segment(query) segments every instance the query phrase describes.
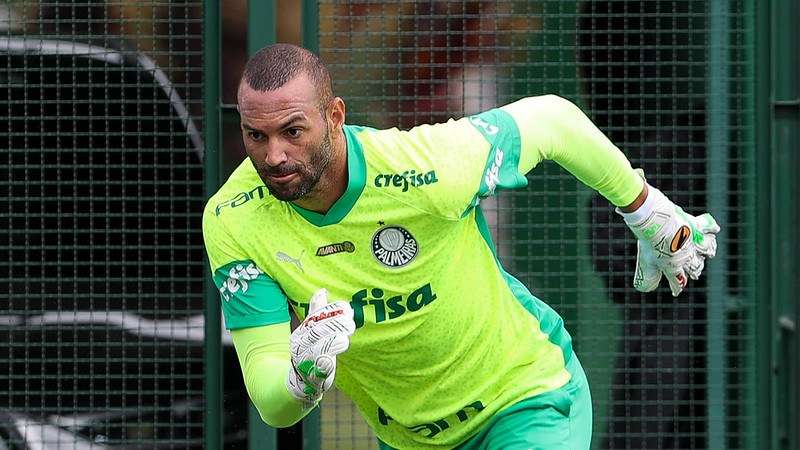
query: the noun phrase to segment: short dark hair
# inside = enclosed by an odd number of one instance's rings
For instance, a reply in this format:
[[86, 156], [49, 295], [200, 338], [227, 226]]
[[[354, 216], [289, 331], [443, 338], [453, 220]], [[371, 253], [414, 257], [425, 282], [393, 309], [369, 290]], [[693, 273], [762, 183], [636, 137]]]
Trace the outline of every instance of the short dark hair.
[[279, 88], [300, 74], [305, 73], [317, 91], [320, 109], [324, 109], [329, 104], [333, 97], [333, 92], [331, 78], [327, 68], [318, 56], [304, 48], [291, 44], [279, 43], [262, 48], [247, 62], [242, 77], [242, 81], [246, 82], [252, 89], [261, 92], [274, 90]]

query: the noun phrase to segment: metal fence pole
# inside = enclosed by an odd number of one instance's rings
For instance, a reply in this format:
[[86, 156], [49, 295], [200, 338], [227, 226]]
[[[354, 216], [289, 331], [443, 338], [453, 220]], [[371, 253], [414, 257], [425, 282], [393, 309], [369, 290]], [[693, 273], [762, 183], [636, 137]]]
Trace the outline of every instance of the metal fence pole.
[[772, 387], [774, 383], [773, 362], [773, 322], [771, 285], [773, 240], [770, 233], [771, 212], [770, 183], [771, 178], [770, 155], [770, 83], [771, 79], [770, 46], [770, 13], [771, 1], [765, 0], [755, 5], [755, 63], [756, 67], [755, 80], [755, 118], [756, 196], [758, 208], [756, 222], [757, 242], [764, 243], [755, 254], [756, 264], [756, 337], [757, 343], [756, 376], [755, 383], [759, 400], [756, 427], [758, 434], [755, 449], [774, 448], [775, 439], [772, 403]]
[[[253, 56], [261, 47], [277, 42], [276, 23], [276, 0], [248, 0], [247, 52], [249, 56]], [[248, 413], [248, 449], [253, 450], [277, 449], [277, 430], [266, 425], [262, 420], [257, 410], [251, 402]], [[231, 110], [231, 114], [236, 114], [235, 110]]]
[[[214, 194], [219, 187], [219, 148], [221, 144], [220, 133], [220, 15], [219, 2], [215, 0], [204, 0], [203, 8], [204, 84], [204, 140], [205, 144], [204, 159], [204, 187], [206, 199]], [[217, 293], [209, 277], [206, 282], [205, 299], [205, 315], [204, 356], [205, 386], [204, 436], [205, 448], [212, 450], [222, 448], [222, 411], [221, 324], [219, 300]]]
[[743, 254], [748, 255], [743, 262], [744, 276], [746, 289], [744, 295], [745, 316], [747, 334], [753, 338], [747, 339], [744, 362], [745, 368], [743, 397], [744, 401], [743, 418], [737, 423], [741, 426], [747, 423], [756, 423], [745, 434], [744, 448], [754, 450], [762, 448], [759, 444], [762, 420], [761, 407], [763, 400], [759, 392], [760, 369], [759, 365], [761, 337], [758, 332], [760, 327], [758, 323], [760, 306], [756, 282], [757, 259], [758, 219], [759, 213], [756, 187], [757, 167], [757, 151], [759, 147], [757, 139], [757, 104], [756, 100], [758, 80], [761, 75], [756, 69], [757, 21], [756, 6], [754, 2], [744, 2], [743, 8], [744, 16], [744, 79], [741, 83], [743, 99], [743, 126], [744, 144], [742, 156], [743, 160], [743, 191], [745, 195], [741, 198], [744, 221]]
[[248, 0], [248, 17], [247, 40], [247, 52], [249, 56], [254, 55], [258, 50], [267, 45], [277, 42], [276, 19], [277, 17], [275, 0]]
[[[708, 208], [720, 224], [728, 224], [728, 204], [727, 200], [730, 156], [729, 151], [730, 116], [729, 105], [730, 83], [729, 9], [727, 0], [715, 0], [709, 4], [708, 21], [708, 100], [707, 104], [708, 126], [707, 140], [708, 154]], [[708, 448], [714, 450], [726, 448], [725, 435], [727, 417], [725, 395], [727, 380], [725, 361], [726, 357], [726, 302], [728, 294], [726, 277], [728, 273], [727, 254], [728, 239], [723, 232], [719, 239], [716, 258], [708, 267], [708, 297], [707, 353], [708, 387], [707, 391], [708, 405]]]
[[797, 225], [800, 221], [800, 206], [798, 208], [800, 159], [800, 41], [797, 27], [800, 22], [800, 4], [795, 0], [774, 0], [770, 28], [771, 32], [771, 146], [770, 150], [772, 173], [770, 224], [772, 252], [772, 288], [776, 345], [774, 358], [777, 378], [773, 387], [774, 402], [773, 417], [776, 421], [777, 449], [796, 449], [800, 443], [800, 430], [798, 426], [798, 405], [800, 398], [798, 387], [798, 370], [799, 350], [797, 329], [800, 310], [797, 295], [800, 285], [800, 263], [800, 241], [797, 237]]
[[315, 53], [319, 53], [319, 5], [317, 0], [302, 0], [301, 11], [302, 43], [303, 47]]

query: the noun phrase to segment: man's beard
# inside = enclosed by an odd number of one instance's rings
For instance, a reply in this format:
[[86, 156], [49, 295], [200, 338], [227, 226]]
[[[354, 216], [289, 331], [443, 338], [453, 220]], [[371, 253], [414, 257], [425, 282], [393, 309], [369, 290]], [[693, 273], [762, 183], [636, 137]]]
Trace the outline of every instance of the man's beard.
[[[310, 158], [308, 164], [296, 163], [287, 163], [278, 167], [268, 168], [264, 162], [257, 164], [259, 174], [272, 196], [282, 201], [294, 201], [307, 195], [317, 186], [325, 170], [332, 160], [332, 148], [329, 131], [326, 126], [325, 135]], [[295, 172], [298, 176], [287, 185], [272, 183], [269, 176], [280, 176]]]

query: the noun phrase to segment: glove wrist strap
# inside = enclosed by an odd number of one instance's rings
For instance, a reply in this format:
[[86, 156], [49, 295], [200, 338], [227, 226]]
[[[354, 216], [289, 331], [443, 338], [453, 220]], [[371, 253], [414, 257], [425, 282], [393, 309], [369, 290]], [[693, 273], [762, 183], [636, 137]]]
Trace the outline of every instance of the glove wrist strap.
[[641, 223], [651, 216], [662, 198], [666, 201], [666, 197], [659, 190], [648, 185], [648, 194], [643, 203], [635, 211], [628, 213], [624, 212], [620, 208], [616, 208], [615, 211], [622, 216], [626, 224], [630, 226], [635, 226]]

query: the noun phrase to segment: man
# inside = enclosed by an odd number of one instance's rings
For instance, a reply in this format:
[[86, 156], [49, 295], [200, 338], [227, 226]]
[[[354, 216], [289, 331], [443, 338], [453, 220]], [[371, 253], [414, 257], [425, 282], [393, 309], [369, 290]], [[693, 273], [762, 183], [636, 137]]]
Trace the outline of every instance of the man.
[[[225, 320], [241, 362], [247, 390], [265, 422], [276, 427], [290, 426], [310, 411], [334, 383], [352, 399], [385, 448], [566, 448], [589, 449], [591, 430], [591, 403], [587, 381], [560, 317], [499, 265], [480, 207], [480, 200], [502, 189], [526, 186], [525, 174], [544, 159], [552, 159], [617, 205], [640, 241], [635, 280], [636, 288], [653, 290], [665, 274], [675, 296], [702, 271], [704, 258], [714, 256], [717, 227], [710, 215], [689, 217], [633, 170], [627, 160], [572, 103], [555, 96], [532, 97], [468, 118], [401, 131], [345, 126], [345, 102], [333, 95], [329, 73], [317, 57], [298, 47], [279, 43], [259, 51], [246, 65], [237, 97], [243, 135], [248, 157], [210, 200], [204, 213], [204, 235], [215, 284], [219, 287]], [[302, 322], [294, 331], [290, 331], [288, 305]]]

